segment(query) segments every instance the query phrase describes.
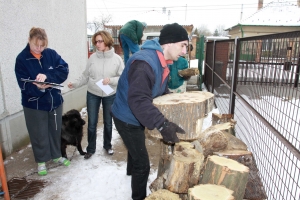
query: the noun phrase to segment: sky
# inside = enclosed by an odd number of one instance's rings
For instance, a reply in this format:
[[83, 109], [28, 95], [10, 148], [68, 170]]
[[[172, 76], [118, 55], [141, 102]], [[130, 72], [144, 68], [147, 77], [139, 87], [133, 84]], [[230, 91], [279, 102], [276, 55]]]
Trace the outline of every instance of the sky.
[[[167, 13], [170, 9], [172, 19], [182, 20], [197, 27], [204, 25], [212, 32], [219, 26], [223, 26], [227, 28], [237, 24], [241, 18], [244, 19], [255, 13], [257, 10], [258, 4], [258, 0], [212, 0], [208, 1], [184, 0], [179, 1], [177, 0], [149, 0], [151, 1], [139, 0], [124, 1], [122, 0], [86, 0], [87, 6], [87, 21], [91, 21], [96, 18], [100, 18], [102, 16], [112, 15], [112, 23], [115, 23], [122, 19], [130, 20], [137, 19], [143, 14], [152, 10], [161, 11], [163, 7], [166, 7]], [[264, 5], [265, 5], [273, 1], [270, 0], [264, 0]], [[296, 0], [286, 0], [288, 1], [296, 4]]]
[[[108, 157], [105, 151], [101, 151], [103, 142], [103, 137], [99, 136], [103, 134], [103, 125], [100, 123], [97, 130], [98, 135], [96, 144], [98, 149], [94, 155], [88, 160], [83, 159], [83, 157], [79, 155], [78, 150], [72, 158], [71, 164], [69, 167], [61, 166], [54, 168], [48, 169], [48, 176], [40, 177], [50, 183], [39, 193], [32, 198], [32, 200], [39, 200], [43, 199], [48, 200], [87, 200], [91, 199], [104, 200], [131, 200], [131, 176], [126, 176], [126, 162], [117, 163], [107, 158]], [[203, 121], [203, 130], [211, 126], [211, 117], [212, 113], [219, 113], [218, 109], [213, 109]], [[157, 170], [150, 169], [150, 174], [148, 180], [147, 195], [152, 194], [148, 186], [157, 178]], [[113, 128], [112, 146], [121, 139], [114, 126]], [[80, 113], [84, 120], [86, 117], [86, 108], [83, 108]], [[11, 156], [10, 159], [5, 161], [6, 163], [13, 159]], [[21, 155], [24, 151], [20, 150], [19, 152]], [[24, 157], [24, 162], [29, 158]], [[31, 148], [30, 144], [25, 148]], [[68, 148], [73, 148], [72, 146], [68, 146]], [[33, 171], [37, 169], [34, 167]]]

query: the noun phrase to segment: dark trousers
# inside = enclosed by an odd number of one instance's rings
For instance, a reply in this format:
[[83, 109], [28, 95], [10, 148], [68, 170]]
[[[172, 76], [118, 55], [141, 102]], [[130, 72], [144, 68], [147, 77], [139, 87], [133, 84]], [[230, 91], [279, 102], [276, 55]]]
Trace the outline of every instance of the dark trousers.
[[103, 112], [103, 121], [104, 125], [103, 138], [103, 148], [106, 149], [111, 149], [112, 147], [111, 143], [112, 135], [112, 117], [110, 113], [110, 108], [115, 98], [115, 94], [110, 96], [105, 97], [101, 97], [93, 94], [89, 92], [87, 92], [87, 102], [88, 124], [88, 141], [87, 152], [90, 153], [95, 153], [96, 148], [97, 130], [97, 126], [99, 114], [99, 110], [101, 102], [102, 100]]
[[141, 200], [145, 199], [146, 195], [147, 188], [147, 181], [149, 176], [150, 166], [149, 158], [145, 143], [145, 138], [144, 127], [131, 125], [124, 122], [114, 117], [113, 117], [115, 125], [128, 151], [127, 172], [128, 175], [132, 175], [131, 183], [132, 193], [132, 200]]
[[62, 105], [50, 112], [46, 111], [31, 109], [23, 106], [26, 124], [32, 146], [33, 151], [35, 160], [37, 163], [42, 162], [46, 162], [51, 159], [55, 159], [61, 157], [61, 135], [62, 113]]

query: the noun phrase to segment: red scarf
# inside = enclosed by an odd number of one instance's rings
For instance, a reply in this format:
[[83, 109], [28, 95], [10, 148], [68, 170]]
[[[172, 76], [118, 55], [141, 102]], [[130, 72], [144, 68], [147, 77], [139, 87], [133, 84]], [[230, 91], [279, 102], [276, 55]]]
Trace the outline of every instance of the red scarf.
[[162, 81], [161, 85], [162, 85], [164, 81], [168, 76], [170, 71], [168, 67], [168, 64], [173, 64], [173, 61], [171, 60], [165, 60], [164, 56], [163, 56], [162, 52], [161, 52], [157, 50], [156, 50], [158, 57], [162, 66], [164, 70], [162, 76]]

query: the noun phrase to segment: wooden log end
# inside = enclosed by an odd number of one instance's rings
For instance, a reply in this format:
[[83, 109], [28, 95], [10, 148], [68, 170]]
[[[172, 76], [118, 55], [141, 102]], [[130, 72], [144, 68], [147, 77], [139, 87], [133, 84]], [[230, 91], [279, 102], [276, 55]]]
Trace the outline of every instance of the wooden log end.
[[157, 191], [152, 193], [145, 198], [145, 200], [182, 200], [179, 197], [179, 195], [171, 192], [165, 189], [159, 189], [161, 190], [157, 190]]
[[201, 185], [193, 186], [195, 187], [189, 189], [188, 194], [189, 199], [192, 200], [234, 200], [233, 191], [229, 189], [222, 185], [208, 184], [199, 184]]

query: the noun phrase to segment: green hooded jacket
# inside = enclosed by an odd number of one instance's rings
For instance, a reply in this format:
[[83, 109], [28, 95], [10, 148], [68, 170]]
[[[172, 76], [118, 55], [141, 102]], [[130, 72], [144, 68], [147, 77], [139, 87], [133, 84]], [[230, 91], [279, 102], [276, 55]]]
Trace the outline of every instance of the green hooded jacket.
[[123, 34], [130, 38], [133, 42], [137, 44], [141, 44], [141, 39], [143, 35], [143, 33], [144, 27], [142, 23], [136, 20], [132, 20], [130, 21], [123, 25], [124, 26], [120, 29], [119, 34]]

